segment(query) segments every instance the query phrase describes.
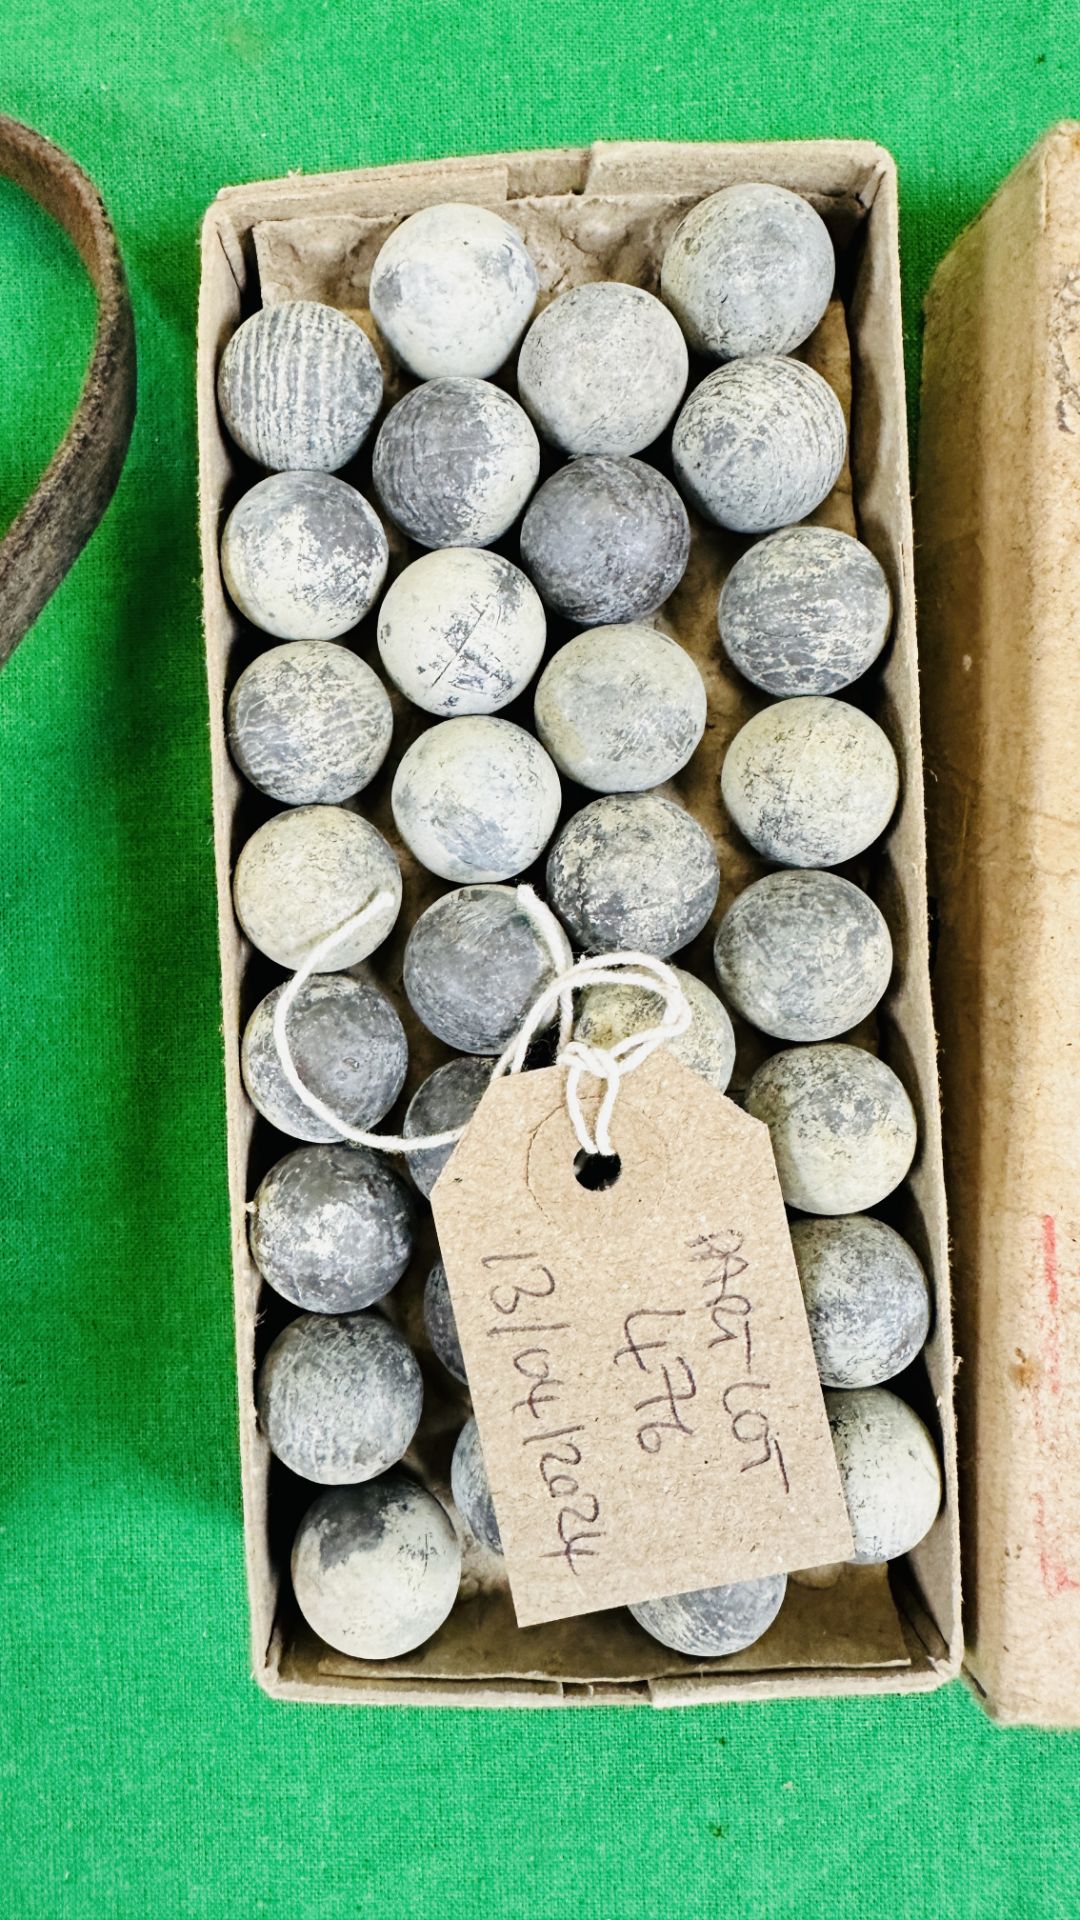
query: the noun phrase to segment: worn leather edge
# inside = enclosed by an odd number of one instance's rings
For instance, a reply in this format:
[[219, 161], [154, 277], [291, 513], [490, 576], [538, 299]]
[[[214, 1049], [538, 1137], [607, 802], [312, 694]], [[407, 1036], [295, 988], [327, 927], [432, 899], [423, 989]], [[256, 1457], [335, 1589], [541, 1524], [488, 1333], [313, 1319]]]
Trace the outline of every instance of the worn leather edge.
[[136, 354], [133, 316], [126, 278], [114, 231], [93, 182], [60, 147], [16, 120], [0, 115], [0, 173], [15, 182], [65, 229], [80, 254], [98, 297], [98, 316], [94, 342], [78, 405], [66, 434], [33, 493], [0, 542], [0, 666], [6, 662], [96, 528], [112, 496], [126, 456], [136, 409]]

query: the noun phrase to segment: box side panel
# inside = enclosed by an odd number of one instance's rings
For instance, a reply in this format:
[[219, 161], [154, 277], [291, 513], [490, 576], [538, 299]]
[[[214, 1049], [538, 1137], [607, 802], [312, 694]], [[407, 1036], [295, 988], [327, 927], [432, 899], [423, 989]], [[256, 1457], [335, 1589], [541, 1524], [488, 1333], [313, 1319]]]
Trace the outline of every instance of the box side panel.
[[936, 1313], [925, 1355], [943, 1454], [945, 1500], [938, 1522], [909, 1560], [957, 1667], [962, 1651], [952, 1337], [948, 1275], [949, 1245], [941, 1164], [941, 1122], [936, 1042], [930, 994], [926, 869], [925, 797], [915, 619], [914, 544], [910, 499], [902, 331], [896, 170], [884, 168], [849, 309], [857, 379], [853, 400], [853, 463], [860, 535], [886, 568], [894, 603], [893, 641], [883, 677], [883, 705], [877, 716], [897, 746], [902, 768], [901, 804], [881, 854], [882, 873], [878, 897], [893, 934], [896, 968], [882, 1015], [884, 1050], [915, 1100], [919, 1123], [920, 1151], [904, 1192], [904, 1212], [897, 1222], [923, 1258], [934, 1289]]
[[941, 929], [933, 982], [940, 1026], [960, 1357], [961, 1461], [971, 1670], [995, 1717], [1080, 1724], [1080, 1295], [1077, 1284], [1080, 1142], [1080, 813], [1076, 772], [1080, 747], [1080, 659], [1075, 628], [1080, 571], [1080, 133], [1061, 127], [1030, 155], [940, 267], [928, 300], [919, 482], [919, 573], [932, 828], [933, 880]]
[[695, 198], [737, 181], [770, 180], [838, 204], [847, 198], [864, 211], [873, 198], [884, 152], [871, 142], [810, 141], [755, 143], [598, 142], [589, 147], [540, 150], [413, 162], [225, 187], [219, 194], [214, 207], [240, 227], [265, 219], [281, 219], [362, 210], [371, 216], [390, 211], [397, 214], [447, 198], [488, 202], [517, 197], [571, 193], [651, 193], [684, 195]]
[[218, 895], [227, 1126], [227, 1152], [236, 1327], [241, 1466], [253, 1660], [256, 1672], [263, 1670], [272, 1633], [277, 1584], [269, 1563], [267, 1544], [269, 1451], [257, 1427], [253, 1397], [254, 1342], [261, 1278], [250, 1258], [246, 1229], [246, 1185], [253, 1116], [243, 1091], [239, 1067], [240, 984], [248, 951], [231, 909], [231, 870], [236, 851], [236, 818], [243, 788], [228, 755], [222, 722], [229, 657], [240, 627], [224, 593], [218, 560], [218, 541], [233, 464], [217, 417], [216, 368], [222, 347], [236, 326], [241, 313], [243, 254], [229, 216], [212, 209], [204, 223], [198, 324], [197, 387], [200, 540], [203, 575], [203, 605], [209, 700], [214, 837]]
[[651, 1707], [670, 1708], [756, 1702], [780, 1699], [859, 1697], [883, 1694], [922, 1694], [936, 1690], [950, 1677], [941, 1667], [929, 1662], [900, 1670], [741, 1675], [729, 1678], [689, 1676], [675, 1681], [572, 1688], [540, 1683], [475, 1681], [418, 1683], [364, 1679], [351, 1682], [319, 1682], [305, 1672], [294, 1678], [285, 1663], [279, 1676], [275, 1670], [260, 1678], [269, 1697], [294, 1703], [408, 1707], [525, 1708]]

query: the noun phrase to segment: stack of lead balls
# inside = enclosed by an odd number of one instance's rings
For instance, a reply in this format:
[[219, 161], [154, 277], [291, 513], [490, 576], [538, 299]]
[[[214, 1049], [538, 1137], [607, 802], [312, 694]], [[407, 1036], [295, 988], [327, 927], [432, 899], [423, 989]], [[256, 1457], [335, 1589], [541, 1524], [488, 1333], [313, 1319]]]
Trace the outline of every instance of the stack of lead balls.
[[[536, 996], [578, 951], [681, 955], [712, 921], [722, 881], [713, 839], [669, 791], [709, 724], [703, 676], [665, 614], [690, 557], [691, 517], [749, 539], [718, 600], [718, 647], [735, 672], [768, 699], [728, 745], [720, 786], [732, 825], [769, 869], [730, 903], [714, 932], [714, 984], [677, 966], [692, 1020], [671, 1051], [723, 1093], [736, 1061], [731, 1011], [777, 1047], [748, 1081], [746, 1107], [769, 1126], [860, 1562], [888, 1559], [913, 1547], [935, 1518], [941, 1488], [933, 1442], [911, 1408], [885, 1385], [916, 1359], [929, 1329], [928, 1283], [913, 1249], [873, 1211], [905, 1178], [916, 1148], [914, 1109], [894, 1071], [850, 1036], [878, 1006], [893, 969], [890, 931], [871, 897], [837, 869], [867, 852], [888, 826], [899, 796], [896, 756], [883, 730], [843, 694], [870, 669], [888, 640], [890, 593], [878, 561], [855, 537], [805, 522], [831, 493], [846, 460], [846, 420], [831, 386], [795, 353], [821, 320], [834, 284], [833, 244], [810, 203], [776, 186], [738, 185], [700, 202], [670, 237], [656, 294], [618, 281], [588, 282], [539, 304], [539, 273], [514, 225], [477, 205], [429, 207], [394, 226], [373, 265], [370, 331], [401, 369], [403, 396], [385, 410], [381, 355], [355, 319], [309, 300], [256, 312], [228, 342], [219, 369], [220, 412], [233, 441], [260, 470], [221, 531], [222, 580], [238, 612], [265, 642], [230, 691], [228, 737], [237, 770], [276, 807], [241, 848], [234, 875], [235, 914], [252, 947], [287, 975], [324, 952], [281, 1019], [282, 978], [253, 1009], [243, 1037], [242, 1074], [254, 1108], [290, 1144], [261, 1181], [250, 1208], [251, 1254], [270, 1288], [296, 1312], [266, 1351], [258, 1382], [259, 1423], [277, 1460], [321, 1490], [299, 1527], [292, 1560], [296, 1600], [328, 1643], [363, 1660], [405, 1655], [439, 1628], [456, 1600], [463, 1553], [502, 1550], [475, 1420], [462, 1425], [448, 1478], [458, 1522], [407, 1464], [423, 1411], [424, 1375], [400, 1329], [394, 1291], [414, 1261], [420, 1210], [451, 1152], [419, 1143], [467, 1124]], [[395, 838], [445, 889], [408, 930], [401, 984], [412, 1015], [448, 1052], [405, 1107], [406, 1166], [358, 1141], [394, 1109], [408, 1080], [408, 1041], [397, 1007], [366, 969], [396, 924], [403, 896], [398, 854], [363, 811], [389, 771]], [[785, 1598], [782, 1575], [635, 1606], [634, 1617], [663, 1646], [695, 1660], [744, 1650], [767, 1630]], [[655, 1023], [661, 1003], [645, 990], [606, 984], [580, 994], [575, 1032], [601, 1048]], [[447, 1392], [461, 1400], [468, 1383], [445, 1272], [436, 1262], [424, 1282], [423, 1325]], [[556, 950], [520, 905], [512, 882], [528, 872], [542, 885], [565, 934]], [[404, 752], [392, 753], [396, 710], [425, 716]], [[410, 556], [389, 581], [391, 542]]]

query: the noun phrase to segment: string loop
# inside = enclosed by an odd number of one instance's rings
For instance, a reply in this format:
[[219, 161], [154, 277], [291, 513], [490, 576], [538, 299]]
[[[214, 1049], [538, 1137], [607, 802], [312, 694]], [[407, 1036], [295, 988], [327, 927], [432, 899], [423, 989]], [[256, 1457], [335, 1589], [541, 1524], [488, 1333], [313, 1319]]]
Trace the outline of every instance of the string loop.
[[[520, 1028], [494, 1066], [492, 1078], [521, 1072], [534, 1039], [558, 1015], [557, 1065], [567, 1070], [566, 1106], [578, 1143], [587, 1155], [613, 1156], [611, 1125], [622, 1079], [642, 1064], [659, 1047], [688, 1031], [692, 1010], [674, 969], [658, 957], [630, 950], [585, 957], [567, 966], [568, 945], [560, 922], [529, 885], [516, 887], [517, 906], [530, 920], [546, 946], [556, 972], [528, 1009]], [[393, 902], [387, 890], [381, 890], [361, 909], [316, 945], [279, 994], [273, 1021], [273, 1041], [285, 1079], [302, 1104], [344, 1141], [394, 1155], [435, 1151], [455, 1145], [465, 1129], [461, 1127], [438, 1134], [411, 1137], [375, 1133], [354, 1127], [310, 1090], [299, 1074], [288, 1036], [288, 1017], [301, 990], [340, 947]], [[633, 986], [655, 994], [664, 1001], [661, 1021], [606, 1048], [573, 1037], [575, 991], [604, 984]], [[604, 1090], [591, 1127], [582, 1106], [582, 1081], [597, 1080]]]

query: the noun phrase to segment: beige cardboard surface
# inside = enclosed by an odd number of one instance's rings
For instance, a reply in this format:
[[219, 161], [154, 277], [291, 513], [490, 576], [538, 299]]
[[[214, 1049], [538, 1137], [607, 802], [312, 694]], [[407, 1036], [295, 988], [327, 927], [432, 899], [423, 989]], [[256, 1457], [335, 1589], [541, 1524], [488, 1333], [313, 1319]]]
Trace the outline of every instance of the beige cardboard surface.
[[[280, 1697], [480, 1704], [691, 1700], [930, 1687], [957, 1669], [960, 1642], [949, 1304], [934, 1035], [930, 1013], [919, 710], [914, 637], [894, 169], [887, 154], [868, 143], [821, 142], [759, 146], [642, 144], [411, 165], [224, 190], [205, 219], [199, 327], [200, 506], [223, 985], [223, 1014], [245, 1523], [254, 1667], [263, 1686]], [[858, 694], [891, 735], [902, 765], [902, 803], [884, 844], [856, 873], [887, 911], [896, 944], [895, 976], [876, 1021], [853, 1037], [878, 1046], [908, 1084], [919, 1118], [921, 1146], [911, 1178], [888, 1211], [925, 1261], [934, 1288], [935, 1318], [923, 1380], [911, 1388], [940, 1437], [947, 1499], [929, 1539], [886, 1580], [877, 1569], [853, 1568], [831, 1586], [800, 1589], [793, 1580], [776, 1628], [748, 1654], [698, 1672], [689, 1662], [657, 1676], [639, 1651], [633, 1676], [562, 1678], [564, 1625], [532, 1627], [531, 1679], [513, 1678], [520, 1659], [500, 1569], [467, 1562], [466, 1581], [502, 1602], [472, 1615], [463, 1606], [454, 1678], [392, 1662], [384, 1671], [332, 1657], [346, 1672], [324, 1673], [327, 1654], [297, 1622], [287, 1586], [287, 1548], [307, 1492], [270, 1461], [253, 1412], [254, 1367], [281, 1320], [249, 1259], [244, 1208], [262, 1173], [290, 1144], [253, 1123], [239, 1077], [239, 1030], [252, 1005], [280, 976], [245, 947], [232, 916], [229, 881], [237, 848], [271, 808], [237, 781], [226, 751], [222, 714], [227, 690], [260, 643], [239, 624], [222, 590], [216, 550], [222, 518], [250, 480], [221, 434], [214, 397], [215, 364], [225, 339], [261, 296], [260, 270], [272, 298], [302, 291], [364, 313], [369, 222], [393, 222], [420, 204], [467, 197], [498, 207], [538, 246], [546, 291], [611, 272], [655, 288], [665, 239], [690, 203], [730, 180], [771, 179], [806, 194], [828, 222], [839, 251], [841, 295], [803, 352], [853, 405], [851, 468], [819, 516], [859, 531], [886, 568], [895, 604], [894, 635], [885, 659]], [[673, 788], [715, 837], [723, 869], [718, 914], [760, 868], [729, 827], [719, 800], [718, 771], [727, 740], [762, 700], [724, 668], [715, 637], [715, 595], [744, 542], [695, 525], [689, 571], [661, 621], [693, 653], [707, 684], [710, 711], [705, 741]], [[451, 1438], [467, 1408], [427, 1365], [425, 1419], [414, 1464], [437, 1489], [444, 1485]], [[404, 859], [404, 914], [370, 971], [398, 1002], [405, 932], [441, 886]], [[397, 701], [392, 762], [361, 802], [385, 832], [391, 767], [426, 719]], [[429, 1238], [391, 1306], [415, 1334]], [[410, 1091], [446, 1053], [410, 1022]], [[744, 1084], [762, 1052], [761, 1040], [742, 1032], [734, 1086]], [[712, 926], [679, 961], [709, 979]], [[371, 623], [355, 636], [361, 654], [373, 653]], [[392, 539], [392, 568], [407, 558], [403, 543]], [[773, 1635], [792, 1632], [782, 1660]]]
[[[490, 1680], [549, 1680], [582, 1684], [679, 1678], [699, 1672], [738, 1673], [832, 1665], [847, 1659], [860, 1666], [907, 1666], [908, 1658], [884, 1568], [871, 1570], [872, 1579], [858, 1578], [860, 1571], [846, 1566], [837, 1576], [838, 1604], [830, 1611], [819, 1606], [815, 1589], [792, 1582], [786, 1606], [756, 1648], [721, 1660], [689, 1661], [662, 1648], [622, 1609], [577, 1616], [561, 1627], [518, 1628], [505, 1589], [466, 1596], [444, 1628], [408, 1661], [412, 1674], [459, 1680], [465, 1672]], [[321, 1647], [318, 1670], [325, 1676], [355, 1674], [357, 1663]], [[399, 1663], [381, 1663], [389, 1674]]]
[[566, 1108], [566, 1072], [553, 1067], [493, 1082], [436, 1185], [432, 1203], [500, 1531], [516, 1618], [521, 1626], [850, 1557], [852, 1544], [768, 1130], [674, 1059], [657, 1053], [621, 1083], [611, 1134], [622, 1165], [615, 1184], [589, 1191], [574, 1176], [577, 1141]]
[[938, 268], [927, 305], [919, 480], [919, 565], [934, 875], [940, 933], [935, 973], [954, 1237], [970, 1673], [1000, 1719], [1080, 1724], [1080, 931], [1080, 646], [1080, 128], [1055, 128], [1015, 172]]

